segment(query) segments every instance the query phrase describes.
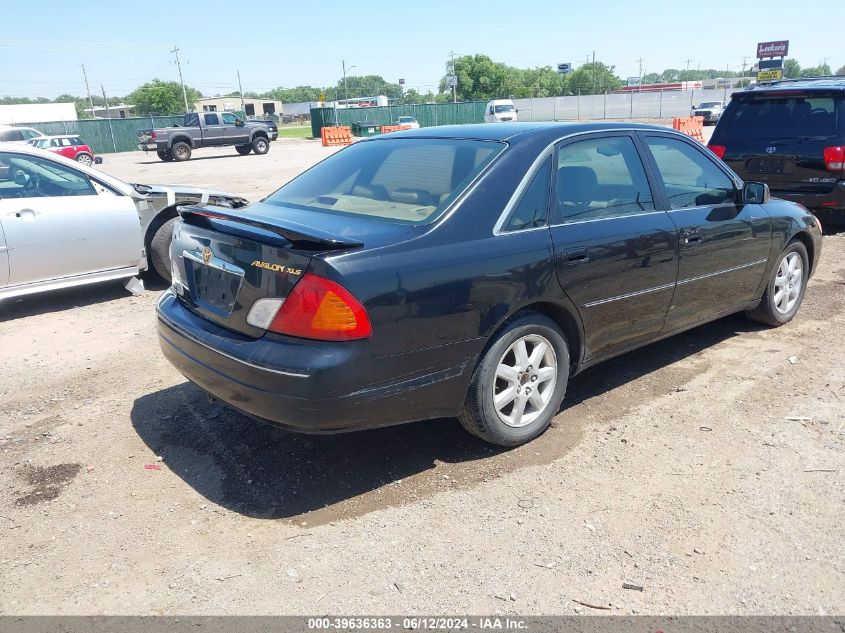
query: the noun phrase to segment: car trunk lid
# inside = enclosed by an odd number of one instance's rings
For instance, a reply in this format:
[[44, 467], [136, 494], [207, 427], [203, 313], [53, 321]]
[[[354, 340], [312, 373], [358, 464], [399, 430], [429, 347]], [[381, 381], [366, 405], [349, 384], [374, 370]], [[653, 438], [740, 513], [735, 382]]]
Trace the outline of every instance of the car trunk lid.
[[180, 207], [182, 222], [175, 231], [171, 248], [174, 277], [174, 289], [187, 307], [212, 322], [254, 338], [262, 336], [265, 330], [251, 325], [247, 320], [251, 308], [259, 298], [285, 298], [308, 269], [313, 258], [346, 250], [361, 248], [386, 236], [407, 231], [409, 227], [392, 225], [392, 230], [372, 226], [368, 236], [363, 226], [351, 227], [341, 233], [320, 225], [320, 217], [311, 217], [308, 225], [302, 222], [295, 209], [285, 209], [281, 215], [269, 216], [261, 213], [263, 204], [249, 206], [249, 212], [209, 206]]

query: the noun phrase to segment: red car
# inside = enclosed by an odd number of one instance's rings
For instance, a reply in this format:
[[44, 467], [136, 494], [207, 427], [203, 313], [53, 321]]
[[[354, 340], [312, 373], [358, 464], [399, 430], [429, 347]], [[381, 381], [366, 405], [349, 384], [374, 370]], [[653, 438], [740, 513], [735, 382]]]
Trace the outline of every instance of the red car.
[[47, 136], [31, 139], [28, 143], [40, 149], [45, 149], [71, 159], [79, 162], [87, 166], [91, 166], [95, 162], [93, 153], [88, 145], [83, 143], [79, 136], [69, 135], [63, 135], [59, 136]]

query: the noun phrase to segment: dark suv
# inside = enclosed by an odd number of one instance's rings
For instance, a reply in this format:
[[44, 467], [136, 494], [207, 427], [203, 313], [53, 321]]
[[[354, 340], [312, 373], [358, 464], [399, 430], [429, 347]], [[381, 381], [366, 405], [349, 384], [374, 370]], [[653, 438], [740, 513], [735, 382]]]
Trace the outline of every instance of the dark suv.
[[803, 204], [827, 223], [845, 225], [845, 76], [781, 81], [756, 85], [735, 93], [715, 129], [709, 144], [710, 149], [744, 179], [768, 183], [773, 195]]

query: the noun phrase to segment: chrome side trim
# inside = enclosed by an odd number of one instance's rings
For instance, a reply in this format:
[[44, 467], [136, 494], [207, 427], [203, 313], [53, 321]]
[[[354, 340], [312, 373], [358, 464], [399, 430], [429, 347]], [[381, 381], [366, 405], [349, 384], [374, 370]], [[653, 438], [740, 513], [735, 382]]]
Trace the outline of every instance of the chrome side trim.
[[678, 282], [678, 285], [682, 285], [705, 279], [751, 267], [767, 263], [769, 259], [764, 259], [744, 264], [727, 269], [702, 275], [687, 279]]
[[[309, 378], [310, 374], [304, 374], [273, 369], [248, 362], [216, 349], [201, 341], [175, 324], [159, 315], [159, 319], [170, 328], [194, 343], [219, 355], [245, 366], [262, 371], [284, 376], [302, 378]], [[161, 335], [171, 346], [176, 347], [172, 342], [162, 335]]]
[[630, 298], [646, 294], [660, 291], [672, 288], [676, 285], [673, 281], [672, 283], [665, 284], [660, 286], [637, 291], [618, 296], [591, 302], [584, 304], [583, 307], [587, 308], [596, 306], [616, 301]]
[[661, 210], [657, 211], [648, 211], [637, 213], [599, 218], [581, 220], [577, 220], [572, 222], [567, 222], [551, 225], [551, 227], [561, 227], [596, 222], [611, 220], [620, 220], [628, 218], [655, 215], [665, 215], [666, 212]]

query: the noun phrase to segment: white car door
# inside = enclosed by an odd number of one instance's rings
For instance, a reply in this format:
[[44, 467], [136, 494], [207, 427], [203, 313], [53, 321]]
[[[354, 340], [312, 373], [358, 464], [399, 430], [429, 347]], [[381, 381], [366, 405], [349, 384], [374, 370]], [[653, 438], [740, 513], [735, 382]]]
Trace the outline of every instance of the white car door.
[[92, 182], [85, 173], [46, 157], [10, 152], [0, 152], [0, 217], [6, 242], [8, 262], [8, 287], [139, 266], [143, 245], [140, 220], [135, 204], [129, 196], [120, 195]]
[[3, 227], [2, 218], [0, 218], [0, 288], [4, 287], [7, 284], [9, 268], [8, 263], [8, 254]]

